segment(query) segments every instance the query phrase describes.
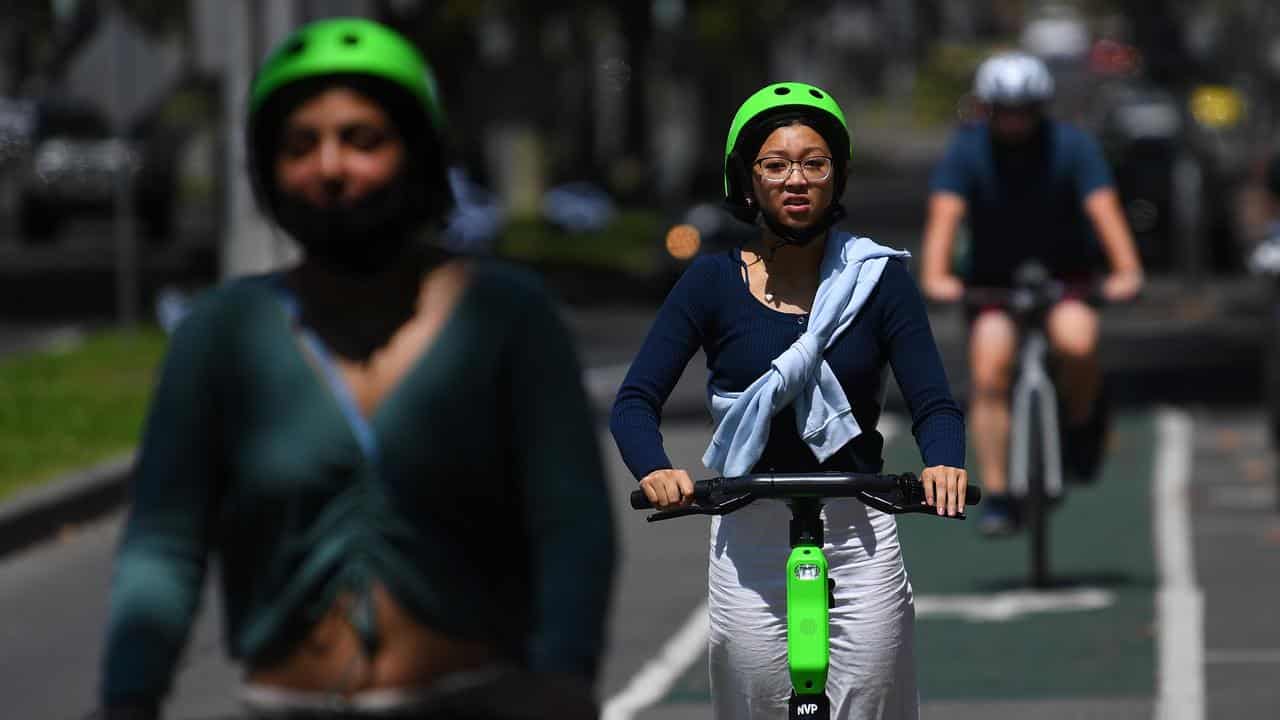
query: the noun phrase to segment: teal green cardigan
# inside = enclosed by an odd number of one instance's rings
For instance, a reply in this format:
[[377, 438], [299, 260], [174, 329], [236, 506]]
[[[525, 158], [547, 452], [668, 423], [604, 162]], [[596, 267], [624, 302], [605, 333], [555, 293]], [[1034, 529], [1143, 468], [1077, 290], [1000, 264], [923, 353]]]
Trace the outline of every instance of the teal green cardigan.
[[[492, 261], [476, 261], [472, 280], [435, 340], [369, 420], [377, 446], [376, 462], [363, 452], [337, 398], [304, 348], [282, 295], [279, 275], [234, 281], [204, 297], [173, 337], [147, 422], [112, 585], [102, 693], [105, 704], [156, 702], [166, 693], [197, 606], [208, 559], [218, 559], [229, 653], [252, 667], [285, 655], [342, 590], [362, 595], [378, 580], [422, 623], [451, 635], [486, 642], [532, 669], [594, 675], [600, 657], [614, 557], [613, 528], [595, 429], [569, 335], [539, 284], [525, 273]], [[376, 642], [376, 628], [365, 628], [367, 642]]]

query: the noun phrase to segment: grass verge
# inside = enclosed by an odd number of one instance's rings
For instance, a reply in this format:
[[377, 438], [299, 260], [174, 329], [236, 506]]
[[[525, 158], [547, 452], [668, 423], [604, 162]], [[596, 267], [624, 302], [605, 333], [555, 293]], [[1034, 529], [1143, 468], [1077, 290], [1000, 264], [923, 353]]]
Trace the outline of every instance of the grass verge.
[[513, 221], [499, 239], [497, 250], [499, 255], [524, 262], [545, 263], [607, 269], [633, 274], [643, 275], [654, 271], [665, 231], [660, 218], [654, 213], [636, 210], [623, 210], [606, 229], [595, 232], [569, 233], [537, 220]]
[[40, 351], [0, 360], [0, 501], [25, 488], [43, 483], [65, 472], [97, 462], [133, 447], [138, 441], [147, 403], [167, 339], [157, 328], [145, 328], [134, 330], [111, 330], [93, 334], [71, 348]]

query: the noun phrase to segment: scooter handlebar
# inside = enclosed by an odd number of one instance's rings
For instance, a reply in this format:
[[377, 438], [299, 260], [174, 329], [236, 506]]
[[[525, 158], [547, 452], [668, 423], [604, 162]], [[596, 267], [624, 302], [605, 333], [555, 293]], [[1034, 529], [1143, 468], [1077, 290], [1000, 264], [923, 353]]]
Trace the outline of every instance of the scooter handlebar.
[[[914, 474], [891, 475], [847, 473], [818, 473], [814, 474], [782, 474], [750, 475], [727, 478], [719, 477], [696, 481], [692, 498], [697, 502], [707, 501], [716, 491], [723, 495], [751, 495], [757, 498], [828, 497], [854, 497], [863, 493], [901, 489], [907, 497], [907, 501], [922, 503], [924, 499], [923, 486]], [[637, 489], [630, 494], [631, 507], [637, 510], [654, 508], [643, 490]], [[966, 505], [976, 505], [981, 501], [982, 493], [978, 486], [970, 484], [966, 486]]]

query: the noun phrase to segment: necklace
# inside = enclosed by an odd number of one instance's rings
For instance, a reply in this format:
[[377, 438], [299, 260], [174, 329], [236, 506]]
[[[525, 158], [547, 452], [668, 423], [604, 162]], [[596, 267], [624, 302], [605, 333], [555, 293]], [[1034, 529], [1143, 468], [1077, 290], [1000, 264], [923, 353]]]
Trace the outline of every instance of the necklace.
[[767, 292], [764, 293], [764, 297], [767, 302], [772, 302], [774, 298], [774, 297], [773, 293], [765, 291]]

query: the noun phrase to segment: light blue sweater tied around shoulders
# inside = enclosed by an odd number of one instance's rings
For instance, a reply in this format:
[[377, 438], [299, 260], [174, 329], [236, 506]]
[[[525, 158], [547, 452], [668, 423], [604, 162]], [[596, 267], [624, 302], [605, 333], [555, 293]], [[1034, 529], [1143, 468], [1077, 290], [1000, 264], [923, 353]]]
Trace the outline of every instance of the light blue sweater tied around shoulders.
[[851, 324], [877, 284], [890, 257], [910, 257], [908, 252], [884, 247], [867, 238], [836, 231], [829, 237], [820, 269], [820, 280], [806, 329], [791, 347], [772, 361], [770, 369], [742, 392], [725, 392], [708, 385], [708, 401], [717, 428], [702, 460], [707, 467], [727, 477], [748, 473], [761, 456], [768, 441], [771, 417], [794, 402], [797, 425], [801, 436], [821, 463], [862, 432], [851, 411], [849, 401], [823, 354]]

